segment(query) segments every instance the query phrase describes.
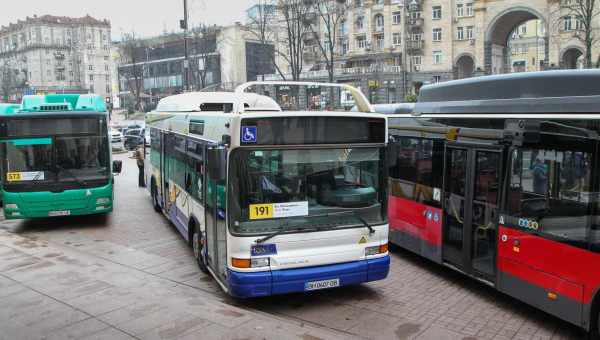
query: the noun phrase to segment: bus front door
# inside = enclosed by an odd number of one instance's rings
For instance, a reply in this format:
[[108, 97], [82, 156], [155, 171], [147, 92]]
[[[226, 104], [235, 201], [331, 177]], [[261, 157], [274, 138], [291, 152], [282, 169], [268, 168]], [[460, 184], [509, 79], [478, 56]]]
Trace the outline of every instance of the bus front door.
[[226, 201], [225, 197], [226, 181], [223, 170], [227, 165], [225, 160], [217, 155], [224, 150], [217, 147], [207, 147], [207, 156], [206, 177], [205, 181], [206, 185], [205, 219], [206, 227], [207, 259], [208, 265], [221, 282], [225, 281], [227, 273], [227, 231], [225, 207]]
[[444, 194], [443, 258], [445, 262], [465, 272], [485, 279], [494, 282], [496, 272], [495, 268], [498, 213], [502, 156], [501, 150], [495, 149], [474, 148], [458, 145], [446, 147]]

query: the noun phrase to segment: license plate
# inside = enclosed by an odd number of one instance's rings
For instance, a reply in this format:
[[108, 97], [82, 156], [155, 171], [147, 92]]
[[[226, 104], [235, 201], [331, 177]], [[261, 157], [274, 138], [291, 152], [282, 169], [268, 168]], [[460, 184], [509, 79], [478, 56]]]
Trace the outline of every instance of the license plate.
[[330, 288], [339, 287], [340, 283], [340, 279], [330, 279], [332, 280], [328, 280], [309, 282], [305, 283], [305, 290], [307, 291], [325, 289]]
[[68, 210], [64, 210], [66, 211], [50, 211], [48, 215], [51, 217], [64, 216], [68, 216], [72, 213]]

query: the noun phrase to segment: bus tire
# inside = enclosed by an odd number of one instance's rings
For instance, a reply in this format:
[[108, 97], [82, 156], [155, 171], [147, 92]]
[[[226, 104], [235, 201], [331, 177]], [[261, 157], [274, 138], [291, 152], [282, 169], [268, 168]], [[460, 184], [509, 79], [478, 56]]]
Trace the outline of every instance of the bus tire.
[[153, 207], [156, 212], [161, 212], [162, 210], [160, 205], [158, 201], [158, 196], [157, 189], [154, 178], [153, 177], [151, 184], [151, 194], [153, 203]]
[[209, 272], [206, 264], [205, 259], [202, 253], [203, 247], [202, 248], [203, 240], [203, 236], [202, 236], [198, 226], [194, 222], [193, 227], [192, 246], [196, 260], [200, 269], [203, 273], [208, 274]]

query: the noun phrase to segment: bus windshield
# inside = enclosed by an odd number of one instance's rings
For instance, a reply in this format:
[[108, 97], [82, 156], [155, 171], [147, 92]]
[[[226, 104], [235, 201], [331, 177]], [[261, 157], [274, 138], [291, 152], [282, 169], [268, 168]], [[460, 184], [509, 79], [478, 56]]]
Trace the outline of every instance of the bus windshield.
[[[20, 128], [9, 131], [10, 140], [5, 142], [6, 158], [5, 162], [6, 176], [5, 190], [13, 190], [17, 191], [34, 189], [38, 191], [48, 189], [54, 190], [57, 185], [72, 184], [76, 186], [84, 186], [90, 181], [97, 185], [99, 181], [107, 181], [110, 174], [108, 140], [102, 131], [101, 124], [96, 123], [99, 119], [95, 117], [95, 124], [86, 118], [82, 121], [75, 123], [76, 119], [57, 119], [63, 123], [59, 129], [37, 131], [36, 126], [48, 119], [34, 119], [28, 120], [20, 119], [18, 124], [12, 124]], [[83, 130], [75, 127], [86, 126]], [[45, 183], [52, 187], [44, 188]]]
[[[349, 149], [273, 150], [240, 150], [233, 157], [230, 185], [232, 192], [231, 210], [233, 215], [231, 219], [233, 232], [239, 234], [258, 234], [305, 227], [365, 227], [360, 218], [372, 225], [383, 224], [385, 218], [383, 201], [384, 197], [383, 163], [382, 148], [356, 148]], [[354, 212], [347, 214], [338, 214], [342, 212]]]

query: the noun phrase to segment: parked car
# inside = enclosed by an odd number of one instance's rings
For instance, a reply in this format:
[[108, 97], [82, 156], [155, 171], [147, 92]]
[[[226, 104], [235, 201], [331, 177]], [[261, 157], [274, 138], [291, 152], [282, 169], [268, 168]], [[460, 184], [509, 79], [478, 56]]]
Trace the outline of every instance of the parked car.
[[111, 128], [109, 133], [110, 133], [111, 144], [112, 143], [119, 143], [123, 141], [123, 134], [117, 130]]
[[124, 137], [124, 145], [125, 149], [130, 150], [135, 150], [138, 146], [143, 145], [145, 139], [144, 135], [144, 129], [128, 129]]

